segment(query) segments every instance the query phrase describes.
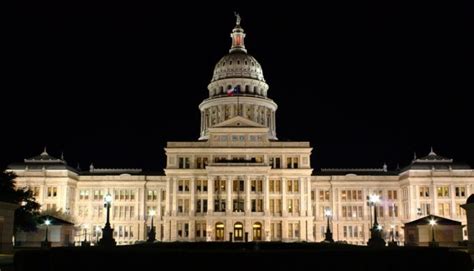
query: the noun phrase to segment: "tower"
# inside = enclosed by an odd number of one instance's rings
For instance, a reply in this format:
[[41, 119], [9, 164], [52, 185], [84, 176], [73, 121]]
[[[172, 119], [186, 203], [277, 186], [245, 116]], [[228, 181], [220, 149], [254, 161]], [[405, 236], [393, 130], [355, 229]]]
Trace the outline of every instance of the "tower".
[[264, 78], [261, 66], [257, 60], [246, 51], [244, 40], [246, 35], [240, 24], [241, 22], [240, 16], [236, 14], [237, 19], [236, 24], [230, 35], [232, 39], [231, 47], [228, 54], [222, 57], [215, 66], [211, 81], [208, 86], [209, 94], [209, 98], [205, 99], [199, 106], [201, 113], [201, 128], [199, 140], [207, 140], [209, 137], [209, 128], [213, 127], [233, 117], [240, 116], [260, 124], [269, 128], [268, 138], [272, 140], [277, 140], [276, 134], [275, 115], [277, 108], [277, 104], [271, 99], [267, 97], [269, 87]]

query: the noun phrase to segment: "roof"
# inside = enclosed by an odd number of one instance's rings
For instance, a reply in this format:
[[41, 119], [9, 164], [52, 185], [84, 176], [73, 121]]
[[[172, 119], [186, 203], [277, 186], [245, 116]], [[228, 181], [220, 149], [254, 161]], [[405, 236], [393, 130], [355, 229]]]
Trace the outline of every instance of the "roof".
[[38, 223], [40, 224], [44, 224], [44, 221], [48, 219], [51, 223], [51, 225], [73, 225], [75, 224], [70, 222], [50, 215], [43, 215], [45, 216], [40, 216], [38, 219]]
[[405, 223], [405, 226], [427, 225], [429, 225], [429, 221], [432, 219], [434, 219], [435, 220], [437, 225], [457, 225], [461, 226], [462, 224], [461, 222], [453, 220], [438, 216], [434, 215], [429, 215], [407, 223]]
[[432, 147], [429, 154], [425, 156], [420, 158], [416, 158], [416, 154], [411, 164], [401, 170], [402, 172], [407, 170], [420, 169], [430, 170], [435, 169], [447, 170], [456, 169], [471, 169], [470, 165], [459, 163], [455, 163], [452, 159], [441, 156], [435, 153]]

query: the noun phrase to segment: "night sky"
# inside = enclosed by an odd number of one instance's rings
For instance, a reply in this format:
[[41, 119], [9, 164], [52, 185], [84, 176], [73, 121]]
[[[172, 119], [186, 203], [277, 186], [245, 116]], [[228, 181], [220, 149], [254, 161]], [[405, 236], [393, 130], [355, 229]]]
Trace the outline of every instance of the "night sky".
[[437, 153], [474, 166], [473, 117], [472, 100], [467, 92], [473, 90], [471, 48], [468, 14], [472, 12], [472, 3], [415, 4], [383, 1], [346, 4], [336, 1], [316, 1], [313, 8], [307, 4], [288, 6], [283, 4], [226, 6], [217, 6], [179, 3], [172, 5], [110, 5], [68, 6], [20, 5], [7, 25], [8, 30], [5, 37], [7, 61], [0, 110], [3, 121], [0, 145], [0, 167], [41, 153], [45, 144], [50, 154], [59, 157], [62, 150], [68, 163], [75, 168], [78, 162], [84, 170], [92, 161], [96, 167], [135, 167], [159, 171], [164, 167], [164, 148], [167, 141], [194, 141], [199, 137], [200, 117], [198, 104], [209, 95], [207, 88], [215, 64], [230, 48], [230, 33], [235, 24], [234, 9], [241, 14], [248, 52], [261, 63], [266, 81], [270, 87], [268, 94], [279, 106], [277, 113], [277, 135], [280, 140], [310, 141], [313, 148], [312, 164], [315, 169], [333, 167], [381, 167], [385, 161], [390, 169], [409, 164], [416, 150], [419, 157], [428, 154], [431, 145]]

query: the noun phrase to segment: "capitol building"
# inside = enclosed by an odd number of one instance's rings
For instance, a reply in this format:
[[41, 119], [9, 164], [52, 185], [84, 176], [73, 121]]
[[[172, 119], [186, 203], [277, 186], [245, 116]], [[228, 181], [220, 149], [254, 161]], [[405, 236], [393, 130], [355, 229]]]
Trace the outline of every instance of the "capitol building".
[[[271, 94], [260, 63], [247, 52], [244, 41], [246, 35], [237, 16], [237, 22], [231, 33], [232, 43], [228, 54], [222, 57], [215, 66], [211, 81], [208, 86], [209, 97], [200, 104], [201, 123], [198, 141], [168, 142], [165, 148], [166, 166], [163, 174], [150, 173], [137, 169], [110, 169], [91, 167], [87, 170], [80, 170], [69, 166], [64, 159], [52, 156], [46, 150], [37, 156], [10, 165], [9, 170], [17, 174], [17, 186], [31, 188], [42, 209], [57, 209], [72, 215], [77, 229], [75, 242], [85, 239], [83, 229], [88, 229], [87, 238], [93, 241], [101, 238], [100, 230], [105, 224], [104, 196], [108, 194], [112, 196], [110, 216], [113, 235], [118, 244], [129, 244], [145, 240], [153, 218], [157, 240], [166, 242], [181, 241], [275, 241], [291, 242], [298, 241], [322, 242], [328, 223], [332, 231], [334, 240], [357, 244], [367, 244], [373, 219], [373, 212], [375, 207], [383, 236], [388, 240], [393, 235], [394, 239], [403, 243], [405, 239], [402, 228], [404, 224], [429, 214], [447, 218], [466, 224], [465, 211], [460, 207], [474, 190], [474, 170], [467, 165], [459, 164], [428, 149], [425, 156], [415, 157], [410, 164], [395, 171], [388, 171], [386, 166], [368, 169], [323, 169], [315, 173], [310, 162], [313, 149], [310, 142], [279, 141], [276, 132], [276, 119], [277, 103], [270, 98]], [[376, 206], [369, 206], [367, 198], [375, 193], [382, 199]]]

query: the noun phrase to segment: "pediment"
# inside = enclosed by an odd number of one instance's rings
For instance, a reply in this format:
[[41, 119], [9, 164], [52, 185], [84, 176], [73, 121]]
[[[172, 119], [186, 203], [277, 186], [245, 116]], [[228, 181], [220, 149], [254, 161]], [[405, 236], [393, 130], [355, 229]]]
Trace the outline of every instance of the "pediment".
[[218, 128], [237, 127], [249, 127], [262, 128], [266, 128], [266, 127], [260, 124], [249, 119], [245, 118], [241, 116], [237, 116], [232, 118], [213, 126], [213, 128]]

